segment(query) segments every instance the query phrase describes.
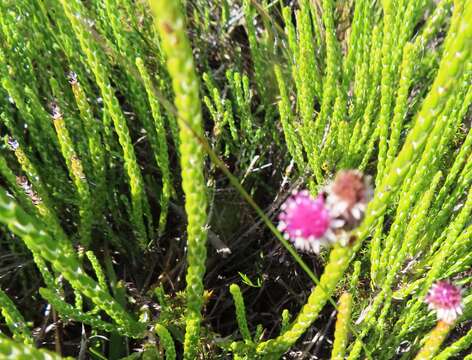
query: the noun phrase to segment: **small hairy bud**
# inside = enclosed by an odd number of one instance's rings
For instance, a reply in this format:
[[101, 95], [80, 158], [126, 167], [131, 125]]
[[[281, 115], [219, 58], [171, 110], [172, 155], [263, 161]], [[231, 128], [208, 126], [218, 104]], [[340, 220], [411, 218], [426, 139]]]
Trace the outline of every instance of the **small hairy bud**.
[[463, 306], [462, 301], [462, 293], [461, 289], [448, 281], [442, 280], [435, 283], [431, 288], [425, 300], [429, 308], [436, 311], [438, 319], [448, 323], [453, 323], [462, 313]]
[[283, 232], [285, 237], [294, 243], [295, 247], [301, 250], [318, 253], [321, 246], [325, 246], [332, 242], [336, 242], [336, 236], [332, 230], [333, 224], [328, 208], [326, 207], [323, 195], [319, 195], [317, 198], [313, 198], [306, 189], [299, 192], [294, 192], [290, 198], [280, 207], [282, 211], [279, 216], [279, 222], [278, 229]]

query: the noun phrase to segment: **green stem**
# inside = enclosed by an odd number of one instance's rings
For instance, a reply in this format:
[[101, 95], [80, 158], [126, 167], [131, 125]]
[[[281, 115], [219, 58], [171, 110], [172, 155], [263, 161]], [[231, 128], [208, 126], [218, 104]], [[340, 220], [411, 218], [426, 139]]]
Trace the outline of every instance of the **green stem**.
[[175, 103], [178, 114], [182, 177], [182, 185], [186, 198], [185, 207], [188, 223], [187, 227], [188, 261], [186, 294], [187, 298], [186, 331], [184, 343], [184, 359], [194, 359], [198, 351], [201, 317], [201, 310], [203, 303], [203, 278], [205, 271], [207, 233], [206, 229], [207, 215], [206, 209], [207, 205], [206, 186], [203, 172], [204, 164], [204, 155], [202, 147], [193, 134], [203, 135], [203, 129], [199, 91], [199, 83], [195, 70], [191, 46], [186, 33], [186, 24], [180, 1], [148, 0], [155, 15], [155, 25], [160, 34], [163, 49], [167, 57], [167, 68], [172, 79], [173, 88], [175, 95]]

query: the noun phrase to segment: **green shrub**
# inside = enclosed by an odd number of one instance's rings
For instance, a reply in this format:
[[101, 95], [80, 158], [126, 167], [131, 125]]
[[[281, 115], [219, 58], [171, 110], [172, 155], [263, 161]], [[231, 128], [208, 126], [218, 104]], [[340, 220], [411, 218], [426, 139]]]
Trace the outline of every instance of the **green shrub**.
[[[300, 1], [126, 0], [3, 0], [0, 4], [0, 121], [4, 145], [0, 147], [0, 209], [2, 262], [0, 308], [6, 326], [1, 325], [0, 353], [9, 358], [54, 358], [89, 355], [93, 359], [184, 358], [288, 359], [311, 355], [335, 359], [433, 359], [464, 358], [471, 347], [472, 298], [470, 268], [472, 264], [472, 162], [470, 120], [472, 68], [472, 2], [464, 0]], [[361, 222], [345, 223], [335, 233], [338, 243], [316, 255], [301, 255], [276, 227], [276, 216], [289, 188], [304, 188], [328, 203], [334, 176], [344, 169], [357, 169], [373, 181], [374, 191]], [[444, 278], [462, 286], [462, 314], [451, 323], [438, 322], [424, 300], [433, 285]], [[329, 323], [311, 346], [304, 345], [333, 307], [338, 313], [333, 335]], [[280, 297], [269, 282], [284, 284], [287, 301], [266, 306], [261, 296]], [[303, 286], [300, 298], [293, 283], [292, 273]], [[36, 348], [53, 344], [58, 355]], [[52, 316], [37, 312], [42, 306], [52, 310]]]

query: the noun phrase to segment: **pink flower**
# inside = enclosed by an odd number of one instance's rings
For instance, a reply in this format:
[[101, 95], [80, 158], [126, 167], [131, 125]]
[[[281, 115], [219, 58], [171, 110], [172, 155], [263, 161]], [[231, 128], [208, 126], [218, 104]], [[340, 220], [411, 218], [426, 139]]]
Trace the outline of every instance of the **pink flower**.
[[320, 251], [320, 247], [336, 241], [336, 237], [331, 228], [342, 226], [340, 222], [332, 219], [328, 209], [325, 205], [325, 201], [323, 195], [319, 195], [315, 200], [306, 189], [300, 192], [294, 192], [290, 198], [281, 206], [282, 211], [279, 216], [279, 222], [278, 229], [283, 232], [285, 237], [293, 242], [296, 248], [306, 251], [311, 251], [317, 253]]
[[431, 288], [425, 299], [428, 304], [429, 309], [433, 309], [436, 310], [438, 319], [448, 323], [453, 323], [462, 313], [462, 293], [460, 288], [449, 282], [444, 280], [442, 280], [435, 283]]

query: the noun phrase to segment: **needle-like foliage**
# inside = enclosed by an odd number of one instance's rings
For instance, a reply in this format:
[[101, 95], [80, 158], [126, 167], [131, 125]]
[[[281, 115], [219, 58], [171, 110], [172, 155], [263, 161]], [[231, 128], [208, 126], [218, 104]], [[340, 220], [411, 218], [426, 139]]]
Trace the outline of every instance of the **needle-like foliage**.
[[[64, 356], [100, 359], [202, 359], [211, 358], [262, 359], [468, 359], [472, 343], [470, 324], [472, 317], [472, 134], [471, 130], [472, 78], [472, 1], [463, 0], [299, 1], [237, 0], [1, 0], [0, 5], [0, 265], [1, 357], [56, 360]], [[448, 302], [440, 297], [432, 304], [431, 290], [439, 282], [457, 290], [454, 308], [434, 312]], [[299, 255], [298, 249], [319, 251]]]

